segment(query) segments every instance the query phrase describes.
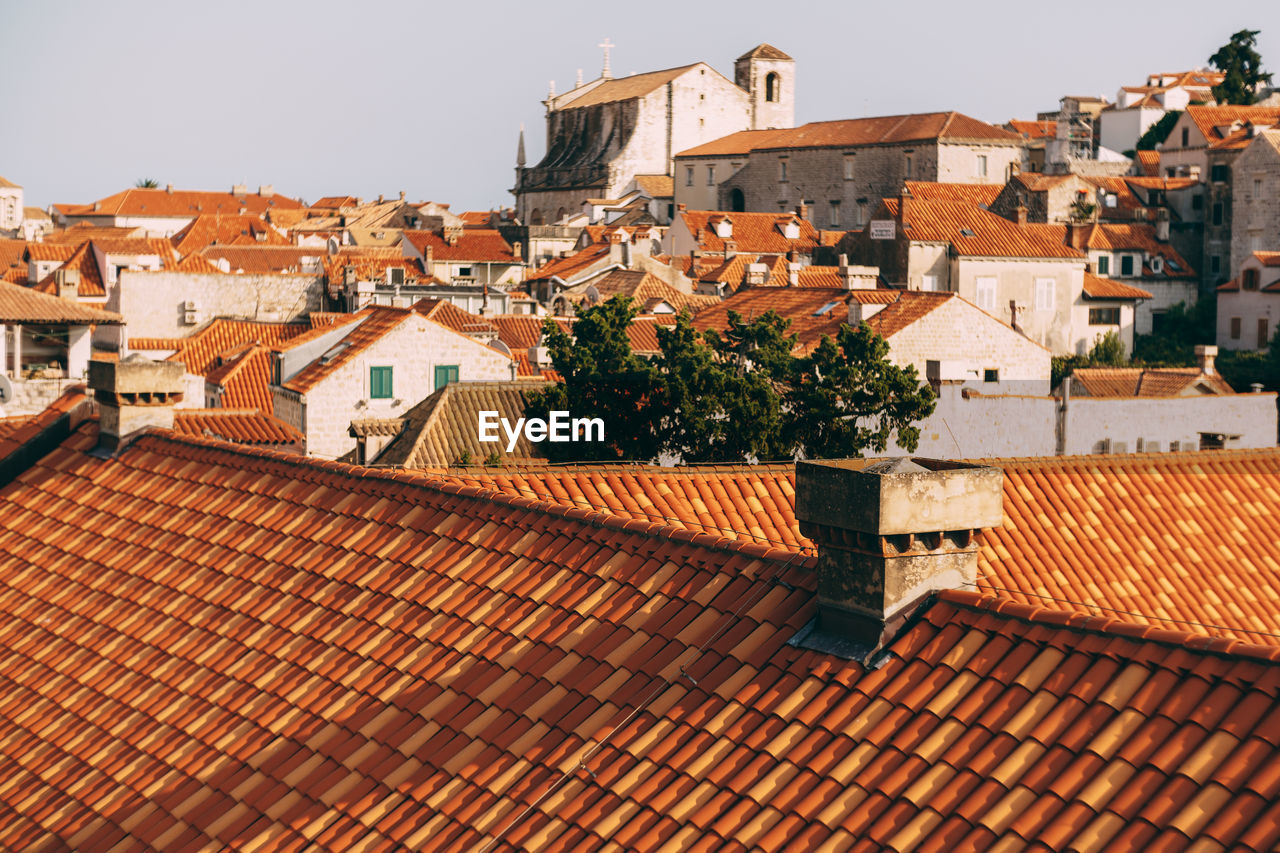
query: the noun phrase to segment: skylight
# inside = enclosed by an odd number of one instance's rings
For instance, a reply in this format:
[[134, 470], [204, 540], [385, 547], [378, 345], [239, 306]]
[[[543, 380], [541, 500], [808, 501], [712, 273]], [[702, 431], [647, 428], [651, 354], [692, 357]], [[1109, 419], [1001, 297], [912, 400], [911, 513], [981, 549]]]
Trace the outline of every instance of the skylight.
[[966, 227], [960, 229], [960, 234], [965, 237], [969, 237], [971, 238], [976, 237], [976, 233], [971, 229]]
[[836, 301], [833, 301], [826, 304], [815, 312], [813, 316], [822, 316], [830, 312], [840, 302]]

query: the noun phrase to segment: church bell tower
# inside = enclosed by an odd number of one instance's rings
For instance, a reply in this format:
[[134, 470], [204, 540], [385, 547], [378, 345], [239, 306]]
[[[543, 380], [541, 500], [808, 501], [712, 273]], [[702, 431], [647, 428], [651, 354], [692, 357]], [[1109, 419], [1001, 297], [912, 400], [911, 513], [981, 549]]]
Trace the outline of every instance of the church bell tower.
[[735, 63], [735, 84], [749, 93], [751, 129], [789, 128], [794, 126], [795, 62], [790, 56], [768, 44], [761, 44], [737, 59]]

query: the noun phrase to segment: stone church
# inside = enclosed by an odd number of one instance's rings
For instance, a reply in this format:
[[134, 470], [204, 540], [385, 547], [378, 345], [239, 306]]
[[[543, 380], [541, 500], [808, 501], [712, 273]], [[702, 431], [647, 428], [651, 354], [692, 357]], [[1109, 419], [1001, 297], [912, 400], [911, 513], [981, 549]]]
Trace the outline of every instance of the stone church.
[[615, 78], [610, 75], [607, 51], [602, 76], [557, 96], [553, 91], [546, 100], [547, 153], [537, 165], [525, 167], [523, 136], [520, 141], [516, 172], [517, 214], [525, 225], [551, 224], [579, 212], [587, 198], [616, 199], [636, 187], [637, 177], [658, 176], [671, 180], [673, 154], [741, 130], [793, 127], [794, 123], [794, 60], [778, 49], [763, 43], [735, 60], [735, 78], [732, 82], [704, 62], [671, 69]]

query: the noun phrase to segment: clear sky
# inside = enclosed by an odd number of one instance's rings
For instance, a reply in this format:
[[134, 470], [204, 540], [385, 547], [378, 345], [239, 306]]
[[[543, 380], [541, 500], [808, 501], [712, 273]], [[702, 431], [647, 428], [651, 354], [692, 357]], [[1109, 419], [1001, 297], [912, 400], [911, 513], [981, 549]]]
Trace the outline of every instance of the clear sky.
[[455, 211], [510, 204], [518, 127], [525, 123], [530, 165], [545, 152], [542, 100], [552, 79], [564, 93], [580, 67], [588, 81], [601, 72], [601, 40], [611, 38], [614, 76], [706, 61], [732, 79], [733, 59], [763, 41], [773, 44], [797, 60], [797, 122], [952, 109], [995, 123], [1055, 108], [1062, 94], [1113, 94], [1120, 85], [1141, 84], [1148, 73], [1197, 67], [1238, 29], [1259, 29], [1265, 69], [1280, 71], [1280, 2], [1073, 2], [785, 2], [621, 3], [595, 2], [281, 2], [270, 0], [63, 2], [0, 0], [0, 175], [25, 187], [26, 203], [86, 202], [120, 191], [145, 176], [186, 189], [229, 189], [233, 183], [272, 184], [278, 192], [310, 201], [325, 195], [389, 196], [450, 203]]

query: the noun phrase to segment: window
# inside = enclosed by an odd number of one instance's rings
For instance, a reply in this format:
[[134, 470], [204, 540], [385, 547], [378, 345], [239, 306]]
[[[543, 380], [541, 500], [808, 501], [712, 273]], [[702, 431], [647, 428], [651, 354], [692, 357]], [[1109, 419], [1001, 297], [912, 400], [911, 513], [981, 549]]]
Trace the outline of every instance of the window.
[[688, 187], [692, 187], [694, 184], [694, 167], [690, 166], [691, 167], [686, 167], [686, 180], [685, 185]]
[[854, 154], [845, 154], [843, 161], [843, 176], [844, 180], [852, 180], [855, 174], [854, 170], [855, 164]]
[[1035, 280], [1036, 310], [1042, 312], [1053, 312], [1055, 305], [1055, 297], [1056, 283], [1054, 279], [1050, 278], [1042, 278]]
[[1181, 146], [1186, 148], [1189, 144], [1189, 129], [1185, 127], [1181, 131]]
[[778, 102], [780, 99], [780, 79], [778, 74], [771, 72], [766, 76], [765, 85], [766, 102]]
[[936, 292], [938, 289], [938, 277], [935, 275], [922, 275], [922, 281], [921, 288], [923, 291]]
[[1109, 275], [1110, 271], [1110, 255], [1100, 255], [1097, 259], [1097, 274], [1101, 276]]
[[1241, 286], [1243, 290], [1252, 291], [1258, 289], [1259, 283], [1259, 275], [1257, 270], [1253, 269], [1245, 269], [1241, 275]]
[[459, 266], [457, 274], [460, 277], [470, 277], [472, 274], [472, 266]]
[[434, 391], [442, 388], [451, 382], [456, 382], [459, 378], [459, 367], [456, 365], [437, 365], [434, 369]]
[[1216, 274], [1220, 273], [1221, 259], [1217, 254], [1210, 257], [1210, 269], [1211, 273]]
[[911, 178], [912, 174], [912, 155], [906, 155], [905, 160], [905, 166], [904, 170], [906, 178]]
[[978, 177], [986, 177], [988, 173], [987, 171], [988, 165], [988, 159], [986, 155], [977, 155], [977, 173]]
[[1120, 276], [1134, 276], [1134, 256], [1129, 254], [1120, 255]]
[[983, 378], [984, 383], [994, 383], [999, 381], [999, 369], [986, 368], [988, 369], [984, 369]]
[[715, 165], [708, 165], [706, 168], [706, 182], [708, 186], [715, 186]]
[[1262, 195], [1262, 180], [1255, 178], [1252, 183], [1252, 197], [1255, 199], [1260, 199]]
[[780, 159], [779, 181], [785, 184], [788, 180], [788, 163], [786, 159]]
[[830, 216], [829, 221], [831, 228], [839, 228], [840, 224], [840, 208], [841, 202], [838, 200], [831, 200], [829, 203]]
[[997, 290], [995, 277], [980, 277], [975, 280], [976, 290], [976, 303], [978, 307], [989, 312], [995, 310], [996, 302], [996, 292]]
[[1203, 210], [1204, 202], [1203, 194], [1198, 193], [1191, 197], [1191, 208], [1196, 211]]
[[1268, 319], [1260, 317], [1257, 321], [1257, 343], [1256, 345], [1258, 349], [1263, 349], [1267, 348], [1269, 340], [1269, 328]]
[[1114, 193], [1105, 193], [1104, 198], [1104, 203], [1107, 208], [1116, 208], [1118, 203], [1118, 195]]
[[389, 399], [393, 397], [393, 368], [389, 366], [372, 366], [370, 370], [370, 399]]
[[1226, 164], [1213, 164], [1210, 168], [1210, 180], [1214, 183], [1222, 183], [1227, 181], [1228, 177], [1228, 168]]
[[866, 221], [867, 203], [866, 199], [859, 199], [857, 203], [855, 227], [860, 228], [864, 227]]
[[1119, 325], [1120, 321], [1120, 307], [1097, 307], [1089, 309], [1089, 325], [1098, 326], [1106, 326]]
[[1238, 340], [1241, 338], [1242, 328], [1242, 321], [1240, 317], [1232, 317], [1230, 321], [1230, 338], [1233, 340]]

